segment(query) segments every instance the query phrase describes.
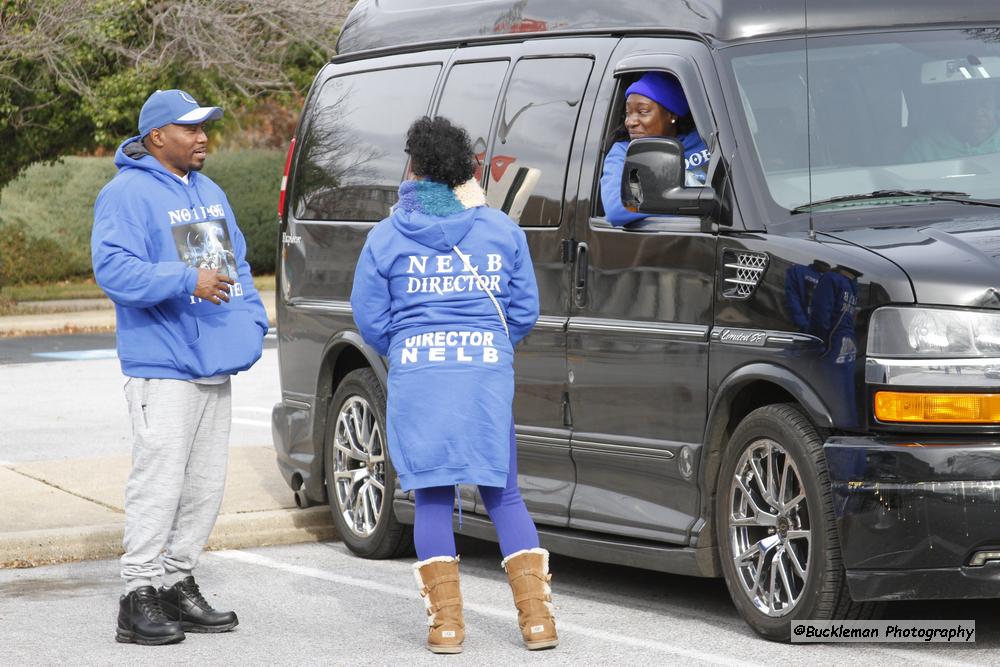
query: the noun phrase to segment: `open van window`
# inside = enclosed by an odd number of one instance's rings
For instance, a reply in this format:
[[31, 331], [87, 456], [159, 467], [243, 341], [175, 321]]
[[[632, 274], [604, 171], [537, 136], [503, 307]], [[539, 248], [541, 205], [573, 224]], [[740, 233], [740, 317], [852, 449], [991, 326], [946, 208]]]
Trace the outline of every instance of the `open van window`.
[[[688, 98], [690, 94], [672, 73], [652, 71], [647, 73], [621, 75], [607, 117], [607, 126], [602, 155], [601, 186], [595, 198], [595, 215], [603, 217], [614, 226], [620, 226], [640, 220], [646, 217], [623, 208], [620, 192], [622, 168], [626, 151], [630, 141], [641, 137], [665, 136], [679, 141], [684, 151], [685, 187], [700, 187], [705, 185], [711, 154], [689, 108]], [[651, 96], [662, 97], [658, 101]]]
[[810, 38], [807, 52], [804, 40], [790, 40], [779, 48], [773, 44], [726, 48], [739, 94], [745, 132], [756, 151], [756, 163], [773, 203], [784, 209], [830, 210], [928, 202], [927, 196], [871, 195], [885, 191], [928, 193], [943, 192], [983, 200], [1000, 199], [1000, 93], [1000, 45], [994, 30], [943, 30], [918, 32]]

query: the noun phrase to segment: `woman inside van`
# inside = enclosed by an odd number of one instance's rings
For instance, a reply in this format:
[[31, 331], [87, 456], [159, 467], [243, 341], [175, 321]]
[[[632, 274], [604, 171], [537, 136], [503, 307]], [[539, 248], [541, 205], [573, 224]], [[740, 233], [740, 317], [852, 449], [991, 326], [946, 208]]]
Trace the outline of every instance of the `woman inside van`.
[[399, 187], [399, 199], [390, 216], [371, 229], [356, 267], [351, 302], [355, 320], [364, 339], [389, 360], [387, 408], [387, 445], [402, 489], [415, 491], [414, 539], [418, 560], [413, 569], [430, 618], [427, 648], [436, 653], [460, 653], [464, 636], [458, 557], [451, 523], [458, 484], [476, 484], [496, 529], [503, 561], [516, 604], [523, 640], [528, 649], [550, 648], [558, 644], [551, 604], [547, 551], [539, 547], [538, 534], [517, 486], [516, 448], [511, 407], [514, 394], [513, 352], [515, 344], [531, 330], [539, 314], [538, 292], [525, 234], [504, 212], [485, 206], [485, 195], [474, 177], [476, 163], [468, 134], [443, 117], [418, 119], [407, 131], [406, 150], [410, 159], [410, 177]]
[[620, 191], [623, 167], [629, 141], [645, 137], [670, 137], [680, 141], [684, 149], [687, 186], [704, 186], [707, 165], [710, 157], [708, 148], [696, 131], [682, 87], [675, 77], [665, 73], [652, 71], [646, 73], [626, 89], [624, 125], [616, 130], [613, 143], [605, 158], [601, 180], [601, 194], [606, 220], [616, 227], [643, 219], [648, 216], [627, 210], [622, 204]]

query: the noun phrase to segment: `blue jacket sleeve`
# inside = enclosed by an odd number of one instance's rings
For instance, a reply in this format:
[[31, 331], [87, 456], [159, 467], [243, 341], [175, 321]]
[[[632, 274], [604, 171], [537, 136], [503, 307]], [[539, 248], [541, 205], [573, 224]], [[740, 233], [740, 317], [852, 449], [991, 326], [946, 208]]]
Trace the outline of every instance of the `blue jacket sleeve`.
[[128, 307], [142, 308], [151, 307], [171, 298], [193, 294], [197, 281], [198, 272], [181, 261], [158, 262], [149, 256], [146, 231], [141, 223], [129, 219], [117, 203], [108, 201], [103, 192], [95, 204], [95, 223], [92, 231], [91, 244], [93, 269], [97, 283], [116, 304]]
[[269, 328], [269, 323], [267, 313], [259, 294], [254, 284], [249, 263], [246, 260], [246, 241], [244, 235], [235, 222], [235, 215], [230, 209], [229, 213], [232, 217], [234, 231], [234, 250], [236, 255], [238, 275], [237, 279], [243, 290], [243, 298], [254, 318], [255, 323], [261, 327], [262, 335], [266, 335]]
[[510, 298], [506, 313], [512, 346], [516, 344], [528, 334], [538, 319], [539, 313], [539, 300], [536, 279], [525, 235], [522, 229], [516, 228], [517, 245], [517, 257], [509, 284]]
[[614, 226], [622, 226], [629, 223], [646, 218], [648, 216], [628, 211], [623, 205], [621, 199], [621, 180], [628, 142], [621, 141], [614, 144], [605, 158], [601, 180], [601, 194], [606, 220]]
[[384, 356], [388, 353], [391, 321], [391, 302], [388, 279], [379, 271], [371, 246], [367, 241], [363, 248], [356, 267], [350, 301], [354, 319], [362, 336], [380, 355]]

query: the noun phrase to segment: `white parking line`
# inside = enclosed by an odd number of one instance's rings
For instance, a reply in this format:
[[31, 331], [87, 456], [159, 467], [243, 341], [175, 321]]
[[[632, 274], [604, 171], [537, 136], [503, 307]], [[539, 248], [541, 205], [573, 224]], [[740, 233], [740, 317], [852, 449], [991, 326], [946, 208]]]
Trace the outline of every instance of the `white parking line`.
[[[285, 563], [257, 554], [239, 551], [215, 551], [205, 555], [233, 560], [270, 568], [290, 573], [410, 599], [414, 597], [414, 591], [363, 579], [335, 574], [318, 569]], [[599, 639], [606, 642], [631, 646], [637, 648], [654, 650], [695, 659], [718, 665], [744, 666], [758, 664], [712, 653], [708, 653], [663, 642], [624, 636], [560, 619], [558, 623], [559, 629]], [[481, 604], [466, 602], [463, 607], [474, 612], [506, 621], [516, 617], [512, 611]]]
[[32, 353], [33, 356], [51, 359], [76, 361], [77, 360], [96, 360], [117, 358], [117, 351], [113, 348], [108, 349], [96, 349], [72, 351], [44, 352], [38, 352]]
[[247, 425], [270, 428], [272, 425], [270, 421], [248, 419], [233, 417], [232, 420], [233, 423]]

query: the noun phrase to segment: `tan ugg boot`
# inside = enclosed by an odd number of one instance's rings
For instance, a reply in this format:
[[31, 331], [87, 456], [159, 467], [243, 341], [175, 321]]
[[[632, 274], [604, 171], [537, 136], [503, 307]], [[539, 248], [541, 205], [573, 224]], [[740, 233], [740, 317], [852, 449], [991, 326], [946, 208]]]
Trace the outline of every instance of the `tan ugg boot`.
[[549, 552], [541, 548], [517, 551], [503, 560], [502, 565], [507, 573], [516, 606], [518, 610], [518, 619], [525, 645], [530, 650], [534, 650], [554, 647], [559, 644], [552, 610], [550, 581], [551, 575], [548, 570]]
[[459, 578], [459, 559], [441, 555], [413, 564], [414, 574], [427, 610], [429, 628], [426, 648], [435, 653], [461, 653], [464, 636], [464, 626]]

